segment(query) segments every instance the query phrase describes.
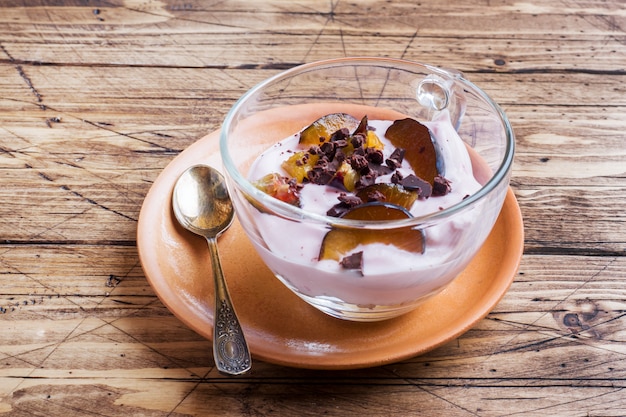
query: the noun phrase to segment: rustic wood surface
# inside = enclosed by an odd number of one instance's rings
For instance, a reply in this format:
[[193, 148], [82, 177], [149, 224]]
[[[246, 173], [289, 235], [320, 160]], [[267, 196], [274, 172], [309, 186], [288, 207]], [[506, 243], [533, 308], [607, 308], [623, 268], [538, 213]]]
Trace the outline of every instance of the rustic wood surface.
[[[512, 1], [328, 1], [74, 0], [0, 0], [0, 416], [223, 416], [256, 415], [307, 416], [424, 415], [447, 416], [626, 416], [626, 5], [623, 0]], [[286, 368], [255, 361], [253, 373], [238, 379], [223, 377], [214, 369], [209, 342], [187, 328], [163, 306], [146, 281], [136, 252], [136, 225], [143, 198], [162, 169], [191, 143], [218, 127], [231, 104], [252, 85], [284, 69], [319, 59], [357, 55], [386, 56], [413, 60], [459, 69], [501, 104], [515, 128], [518, 147], [511, 181], [525, 220], [525, 255], [512, 287], [493, 312], [460, 338], [422, 356], [383, 367], [351, 371], [317, 371]]]

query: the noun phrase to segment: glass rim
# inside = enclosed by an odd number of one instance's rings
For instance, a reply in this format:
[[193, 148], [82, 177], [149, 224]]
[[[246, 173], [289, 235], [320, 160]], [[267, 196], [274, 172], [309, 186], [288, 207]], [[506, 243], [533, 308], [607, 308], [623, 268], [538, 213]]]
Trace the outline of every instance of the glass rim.
[[[222, 123], [219, 140], [220, 153], [223, 165], [228, 175], [247, 196], [254, 199], [270, 213], [288, 220], [297, 221], [307, 220], [339, 227], [380, 229], [412, 227], [419, 226], [445, 219], [483, 200], [507, 178], [512, 168], [515, 149], [515, 136], [507, 116], [498, 104], [494, 101], [480, 88], [465, 78], [461, 72], [437, 67], [427, 64], [402, 59], [370, 57], [348, 57], [316, 61], [296, 66], [268, 78], [254, 86], [241, 96], [230, 109]], [[275, 198], [256, 188], [236, 167], [229, 150], [227, 132], [236, 115], [248, 99], [269, 85], [310, 70], [350, 65], [357, 66], [381, 66], [385, 68], [403, 70], [399, 67], [414, 66], [451, 78], [459, 82], [482, 98], [492, 108], [502, 124], [506, 138], [506, 144], [504, 154], [498, 167], [488, 181], [477, 191], [461, 201], [443, 210], [399, 220], [382, 221], [370, 220], [366, 221], [346, 219], [313, 213]]]

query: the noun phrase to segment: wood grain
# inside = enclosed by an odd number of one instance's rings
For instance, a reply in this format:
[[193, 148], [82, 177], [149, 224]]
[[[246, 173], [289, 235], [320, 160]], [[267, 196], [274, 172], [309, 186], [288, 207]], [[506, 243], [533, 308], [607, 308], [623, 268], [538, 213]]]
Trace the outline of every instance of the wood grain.
[[[158, 416], [320, 415], [571, 416], [626, 416], [626, 216], [626, 14], [622, 1], [569, 0], [556, 3], [464, 0], [451, 3], [436, 1], [272, 1], [268, 2], [175, 0], [118, 0], [89, 2], [76, 0], [7, 0], [0, 3], [0, 416], [131, 415]], [[218, 127], [230, 107], [249, 87], [287, 68], [320, 59], [362, 55], [403, 58], [461, 70], [500, 104], [510, 119], [516, 134], [517, 150], [511, 182], [525, 220], [525, 255], [513, 285], [492, 313], [461, 337], [420, 357], [378, 368], [327, 372], [285, 368], [257, 361], [251, 374], [239, 379], [224, 378], [214, 369], [209, 342], [188, 329], [162, 305], [145, 279], [136, 251], [136, 224], [144, 196], [163, 168], [190, 144]]]

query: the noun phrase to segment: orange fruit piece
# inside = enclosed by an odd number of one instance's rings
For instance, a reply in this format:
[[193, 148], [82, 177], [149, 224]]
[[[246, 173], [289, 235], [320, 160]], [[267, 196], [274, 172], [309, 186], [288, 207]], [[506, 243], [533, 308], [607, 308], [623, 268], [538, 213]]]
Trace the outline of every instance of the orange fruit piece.
[[351, 115], [344, 113], [333, 113], [324, 116], [315, 121], [301, 132], [299, 142], [300, 144], [309, 145], [318, 145], [329, 140], [332, 134], [341, 129], [346, 128], [351, 132], [359, 126], [359, 121]]
[[413, 119], [408, 118], [406, 119], [396, 120], [388, 129], [385, 135], [396, 148], [401, 148], [405, 150], [405, 158], [408, 162], [416, 175], [423, 180], [428, 182], [433, 186], [435, 177], [438, 175], [437, 166], [437, 156], [435, 147], [432, 141], [429, 129], [424, 125]]
[[[370, 185], [358, 191], [356, 194], [363, 202], [376, 201], [380, 201], [397, 205], [409, 210], [417, 199], [419, 194], [415, 191], [407, 190], [402, 185], [385, 183], [379, 183], [377, 184]], [[379, 194], [383, 196], [383, 200], [377, 200], [373, 197]]]
[[296, 179], [297, 183], [301, 184], [307, 176], [309, 171], [313, 168], [319, 159], [319, 155], [315, 155], [302, 151], [295, 153], [281, 164], [281, 166], [287, 174]]
[[[378, 243], [392, 245], [409, 252], [424, 253], [424, 236], [422, 231], [408, 227], [376, 230], [346, 227], [333, 227], [325, 236], [322, 242], [319, 256], [319, 260], [334, 260], [339, 261], [345, 256], [350, 254], [357, 246]], [[342, 218], [355, 220], [382, 221], [397, 220], [410, 218], [411, 214], [401, 206], [387, 203], [373, 202], [357, 206], [347, 212]]]
[[271, 173], [266, 175], [257, 181], [253, 182], [254, 186], [269, 195], [294, 206], [300, 206], [300, 197], [298, 188], [294, 179], [282, 176], [276, 173]]
[[347, 191], [352, 192], [355, 190], [356, 182], [359, 180], [360, 176], [350, 165], [350, 164], [344, 161], [340, 166], [335, 175], [335, 179], [340, 180], [342, 185]]

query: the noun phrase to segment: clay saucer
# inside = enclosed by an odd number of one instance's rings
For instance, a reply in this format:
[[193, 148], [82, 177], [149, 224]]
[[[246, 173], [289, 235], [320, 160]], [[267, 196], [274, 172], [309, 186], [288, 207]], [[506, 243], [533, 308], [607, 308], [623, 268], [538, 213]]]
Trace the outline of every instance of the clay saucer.
[[[460, 336], [488, 314], [505, 294], [517, 273], [523, 250], [523, 225], [520, 210], [513, 192], [509, 189], [502, 211], [489, 237], [473, 261], [451, 285], [410, 313], [394, 319], [372, 323], [349, 322], [333, 318], [308, 305], [281, 284], [259, 258], [237, 221], [219, 240], [220, 255], [232, 298], [255, 359], [287, 366], [316, 369], [349, 369], [376, 366], [403, 360], [426, 352]], [[219, 132], [213, 132], [195, 143], [179, 155], [162, 171], [146, 196], [139, 216], [137, 242], [140, 259], [147, 279], [164, 305], [187, 326], [208, 339], [212, 337], [213, 315], [213, 289], [208, 251], [204, 240], [182, 229], [175, 221], [171, 208], [171, 193], [176, 178], [188, 167], [197, 163], [205, 163], [221, 169], [218, 147]]]

